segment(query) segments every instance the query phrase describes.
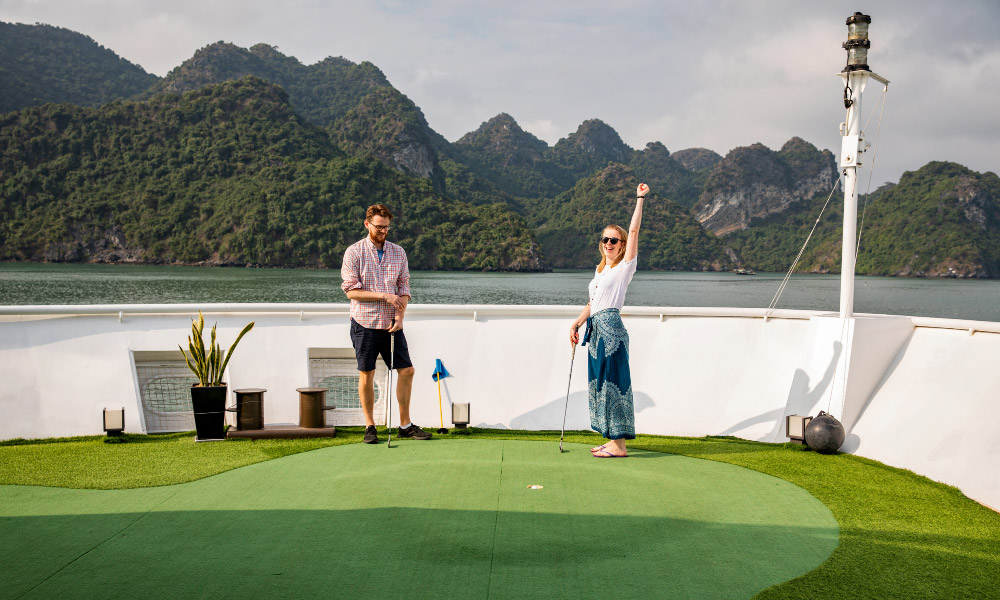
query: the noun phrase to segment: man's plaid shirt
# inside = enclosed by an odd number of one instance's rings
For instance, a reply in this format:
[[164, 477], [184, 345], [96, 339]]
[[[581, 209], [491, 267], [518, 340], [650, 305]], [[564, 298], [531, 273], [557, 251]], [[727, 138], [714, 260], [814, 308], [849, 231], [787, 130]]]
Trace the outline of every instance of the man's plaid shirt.
[[[345, 293], [355, 289], [372, 292], [389, 293], [401, 296], [410, 296], [408, 264], [406, 254], [402, 247], [386, 240], [383, 245], [384, 255], [380, 262], [374, 243], [367, 237], [350, 246], [345, 253], [341, 271], [343, 282], [341, 286]], [[389, 329], [397, 310], [390, 303], [383, 301], [363, 301], [351, 300], [350, 316], [359, 324], [370, 329]]]

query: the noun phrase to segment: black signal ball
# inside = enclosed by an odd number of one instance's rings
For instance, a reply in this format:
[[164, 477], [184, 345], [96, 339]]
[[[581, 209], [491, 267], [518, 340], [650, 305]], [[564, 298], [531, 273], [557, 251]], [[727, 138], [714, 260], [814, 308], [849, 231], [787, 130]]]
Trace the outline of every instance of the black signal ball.
[[823, 454], [831, 454], [839, 450], [845, 439], [845, 430], [842, 424], [833, 416], [821, 411], [818, 416], [812, 419], [808, 424], [804, 432], [805, 443], [813, 450]]

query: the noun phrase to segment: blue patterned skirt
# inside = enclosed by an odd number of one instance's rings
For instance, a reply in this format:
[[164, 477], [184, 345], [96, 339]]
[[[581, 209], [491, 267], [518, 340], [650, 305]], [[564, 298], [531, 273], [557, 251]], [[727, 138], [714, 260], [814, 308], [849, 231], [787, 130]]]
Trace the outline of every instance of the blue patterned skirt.
[[621, 319], [619, 309], [612, 308], [600, 311], [588, 318], [583, 344], [589, 344], [588, 374], [589, 384], [589, 406], [592, 429], [609, 439], [635, 439], [633, 394], [630, 375], [628, 348], [629, 337]]

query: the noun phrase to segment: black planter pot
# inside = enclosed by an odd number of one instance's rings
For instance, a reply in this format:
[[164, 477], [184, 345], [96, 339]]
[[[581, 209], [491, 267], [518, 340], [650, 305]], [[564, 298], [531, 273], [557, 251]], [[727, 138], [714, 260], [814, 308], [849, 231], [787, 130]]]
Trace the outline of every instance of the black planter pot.
[[227, 398], [227, 385], [205, 387], [195, 386], [191, 387], [192, 404], [198, 440], [218, 440], [225, 439], [225, 405]]

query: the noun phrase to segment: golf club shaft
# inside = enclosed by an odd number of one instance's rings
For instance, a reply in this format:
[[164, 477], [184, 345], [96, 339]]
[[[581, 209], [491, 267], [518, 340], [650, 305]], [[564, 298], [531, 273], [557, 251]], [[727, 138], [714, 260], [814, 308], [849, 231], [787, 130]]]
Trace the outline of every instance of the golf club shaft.
[[388, 382], [387, 387], [387, 443], [387, 447], [391, 447], [391, 430], [392, 394], [391, 389], [394, 358], [394, 341], [395, 337], [394, 332], [390, 332], [390, 351], [389, 366], [387, 378]]
[[565, 430], [565, 426], [568, 409], [568, 404], [569, 394], [572, 377], [572, 373], [575, 356], [576, 345], [574, 344], [572, 348], [571, 359], [565, 404], [564, 409], [564, 415], [560, 440], [560, 452], [563, 448], [563, 442]]

